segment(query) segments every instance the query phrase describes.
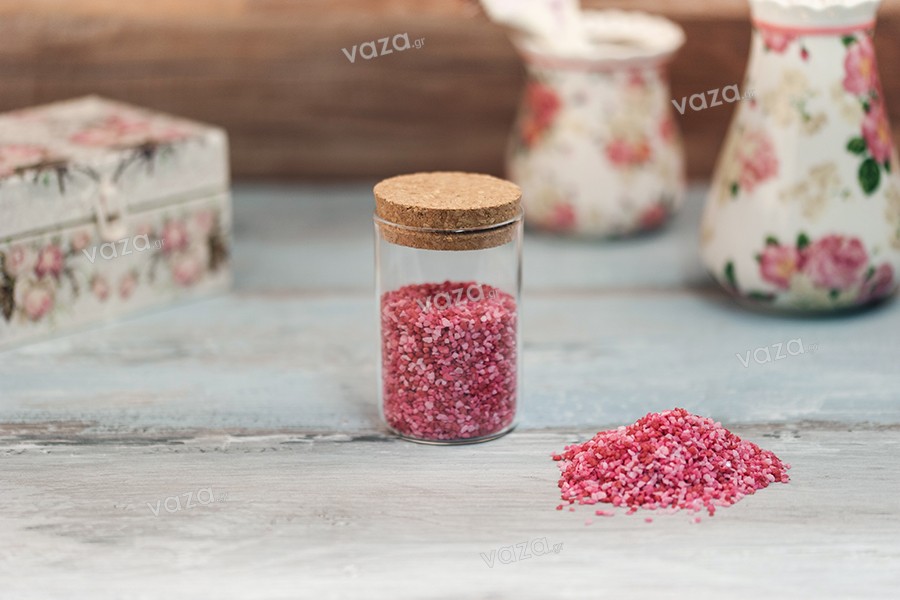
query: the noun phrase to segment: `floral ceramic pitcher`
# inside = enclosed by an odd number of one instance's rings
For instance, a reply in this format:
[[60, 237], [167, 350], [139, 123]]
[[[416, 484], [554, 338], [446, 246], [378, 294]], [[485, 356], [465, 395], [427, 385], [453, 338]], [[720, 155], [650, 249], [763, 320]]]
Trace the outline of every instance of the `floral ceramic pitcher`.
[[726, 289], [750, 303], [784, 310], [825, 312], [865, 305], [892, 294], [897, 286], [895, 275], [900, 264], [900, 185], [897, 160], [876, 65], [872, 37], [878, 0], [751, 0], [754, 28], [750, 61], [745, 88], [755, 90], [753, 101], [740, 103], [719, 159], [703, 219], [701, 245], [704, 264]]
[[508, 176], [522, 188], [527, 224], [533, 227], [579, 235], [602, 236], [624, 235], [661, 226], [681, 203], [684, 189], [684, 162], [680, 136], [674, 121], [665, 64], [684, 41], [683, 31], [671, 21], [645, 14], [614, 11], [585, 11], [584, 23], [593, 43], [591, 55], [574, 58], [551, 56], [522, 41], [517, 44], [527, 64], [528, 80], [518, 118], [511, 138], [507, 160]]

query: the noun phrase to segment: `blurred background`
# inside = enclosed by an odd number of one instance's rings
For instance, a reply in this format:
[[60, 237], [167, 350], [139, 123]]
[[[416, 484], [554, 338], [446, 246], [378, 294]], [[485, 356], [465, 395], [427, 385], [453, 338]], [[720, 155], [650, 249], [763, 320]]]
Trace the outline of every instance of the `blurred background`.
[[[502, 174], [503, 154], [524, 79], [524, 70], [503, 30], [488, 21], [474, 0], [159, 0], [125, 3], [119, 0], [0, 0], [0, 111], [93, 93], [224, 126], [231, 136], [234, 177], [303, 180], [369, 179], [418, 170], [457, 169]], [[741, 82], [750, 46], [749, 10], [744, 0], [584, 0], [584, 7], [646, 10], [666, 15], [684, 26], [688, 41], [672, 66], [673, 95], [675, 99]], [[676, 116], [685, 135], [691, 178], [708, 178], [734, 106], [727, 104]], [[877, 50], [892, 123], [900, 125], [900, 0], [885, 0], [879, 13]], [[423, 47], [351, 63], [341, 49], [405, 32], [411, 41], [424, 38]]]

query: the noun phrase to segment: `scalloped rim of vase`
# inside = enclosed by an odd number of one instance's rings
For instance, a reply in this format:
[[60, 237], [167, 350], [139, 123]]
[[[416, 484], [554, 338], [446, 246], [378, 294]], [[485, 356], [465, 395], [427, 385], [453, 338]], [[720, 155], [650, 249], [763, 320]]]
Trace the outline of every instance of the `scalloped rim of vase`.
[[752, 17], [754, 22], [801, 29], [809, 29], [811, 33], [836, 33], [845, 28], [850, 29], [869, 26], [874, 23], [877, 10], [882, 0], [750, 0]]
[[537, 38], [521, 34], [514, 36], [513, 42], [528, 64], [566, 69], [605, 70], [661, 64], [668, 61], [681, 47], [685, 41], [684, 30], [675, 22], [660, 16], [638, 11], [604, 10], [584, 10], [583, 15], [583, 26], [593, 45], [591, 53], [579, 55], [561, 54], [550, 49]]

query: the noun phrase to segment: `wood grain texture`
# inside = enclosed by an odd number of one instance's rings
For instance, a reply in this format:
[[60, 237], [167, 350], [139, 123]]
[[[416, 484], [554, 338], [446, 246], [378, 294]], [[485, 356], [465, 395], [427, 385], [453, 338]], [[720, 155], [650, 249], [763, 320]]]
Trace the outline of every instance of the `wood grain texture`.
[[[414, 445], [384, 435], [375, 400], [375, 310], [372, 292], [371, 186], [239, 186], [235, 189], [236, 290], [231, 294], [0, 353], [0, 598], [16, 599], [391, 599], [745, 598], [893, 599], [900, 582], [900, 478], [895, 464], [900, 442], [900, 380], [896, 372], [900, 311], [895, 303], [848, 319], [787, 319], [742, 312], [704, 281], [695, 253], [697, 213], [704, 189], [693, 188], [686, 211], [663, 233], [619, 243], [587, 244], [528, 234], [523, 316], [525, 392], [520, 425], [511, 435], [487, 444], [450, 448]], [[592, 517], [592, 510], [558, 511], [557, 469], [549, 454], [606, 428], [676, 404], [717, 418], [792, 464], [790, 485], [775, 485], [695, 524], [687, 514]], [[805, 354], [744, 368], [735, 354], [795, 338], [805, 341]], [[510, 562], [518, 543], [533, 551], [542, 539], [558, 551]]]
[[[298, 2], [283, 0], [232, 0], [192, 2], [119, 3], [112, 0], [38, 0], [24, 4], [16, 0], [0, 0], [0, 111], [87, 93], [98, 93], [222, 125], [231, 133], [234, 171], [238, 176], [286, 176], [310, 178], [375, 177], [418, 170], [453, 169], [503, 173], [502, 156], [523, 81], [523, 68], [503, 32], [461, 0], [321, 0]], [[674, 99], [742, 81], [750, 34], [745, 2], [668, 2], [639, 0], [624, 7], [661, 12], [677, 20], [687, 31], [689, 41], [672, 65]], [[681, 116], [692, 176], [708, 177], [733, 108], [727, 105]], [[900, 120], [900, 0], [888, 0], [881, 10], [877, 46], [890, 112]], [[340, 49], [406, 31], [411, 39], [425, 38], [425, 47], [351, 64]], [[610, 0], [586, 2], [591, 7], [623, 6]]]
[[[191, 598], [241, 599], [316, 598], [430, 599], [471, 598], [753, 598], [890, 599], [900, 584], [900, 483], [895, 466], [900, 434], [896, 428], [738, 427], [735, 432], [772, 450], [792, 464], [792, 483], [774, 485], [696, 524], [686, 513], [647, 516], [592, 517], [593, 510], [558, 511], [557, 469], [548, 455], [594, 431], [576, 430], [516, 433], [489, 444], [454, 448], [426, 447], [378, 437], [285, 435], [249, 438], [204, 436], [165, 441], [132, 439], [109, 444], [49, 443], [0, 443], [0, 504], [0, 588], [4, 597], [25, 600], [54, 597], [104, 599]], [[524, 543], [531, 557], [511, 562], [508, 547]], [[542, 538], [559, 551], [535, 555]]]

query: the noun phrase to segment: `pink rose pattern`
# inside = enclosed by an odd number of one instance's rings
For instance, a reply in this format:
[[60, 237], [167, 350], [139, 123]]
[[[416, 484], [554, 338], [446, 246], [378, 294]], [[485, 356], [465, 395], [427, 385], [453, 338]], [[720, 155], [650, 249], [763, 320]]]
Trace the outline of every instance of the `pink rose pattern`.
[[162, 144], [180, 140], [189, 136], [190, 132], [162, 118], [141, 116], [129, 113], [110, 115], [99, 121], [89, 124], [69, 137], [69, 141], [78, 145], [97, 147], [129, 147], [147, 144]]
[[802, 270], [810, 279], [815, 286], [831, 290], [845, 291], [859, 285], [865, 268], [868, 262], [868, 254], [858, 238], [848, 238], [838, 235], [828, 235], [806, 247], [801, 252], [801, 262]]
[[894, 288], [894, 278], [893, 267], [888, 263], [884, 263], [876, 269], [871, 270], [869, 275], [864, 282], [859, 298], [859, 303], [865, 303], [886, 297], [891, 294]]
[[678, 133], [676, 126], [671, 114], [667, 113], [660, 120], [658, 128], [660, 137], [663, 141], [670, 144], [677, 141]]
[[91, 244], [92, 234], [89, 229], [83, 229], [75, 232], [71, 237], [69, 241], [70, 246], [73, 251], [79, 252], [87, 248]]
[[[841, 305], [860, 305], [882, 299], [895, 292], [897, 283], [892, 265], [887, 262], [875, 263], [859, 238], [838, 234], [830, 234], [813, 241], [801, 232], [794, 244], [786, 244], [770, 237], [757, 257], [760, 278], [775, 290], [765, 291], [741, 289], [737, 280], [734, 261], [726, 262], [722, 277], [732, 291], [755, 301], [774, 302], [780, 294], [791, 293], [801, 278], [805, 281], [802, 288], [805, 292], [810, 288], [823, 290], [832, 301]], [[880, 85], [871, 31], [839, 37], [847, 51], [844, 63], [843, 89], [858, 100], [864, 112], [859, 135], [847, 141], [847, 150], [862, 159], [857, 178], [862, 189], [869, 196], [879, 187], [883, 173], [889, 173], [894, 152], [891, 129], [887, 117]], [[739, 176], [732, 186], [733, 196], [742, 188], [749, 191], [778, 172], [778, 163], [772, 143], [761, 130], [747, 133], [738, 150]], [[769, 51], [783, 53], [798, 37], [760, 27], [764, 44]], [[801, 57], [806, 61], [808, 53], [800, 41]]]
[[73, 298], [80, 296], [82, 283], [86, 281], [87, 290], [98, 302], [105, 302], [116, 296], [123, 302], [132, 298], [140, 285], [153, 284], [160, 266], [169, 271], [173, 284], [187, 288], [196, 284], [209, 274], [217, 272], [226, 263], [229, 252], [217, 210], [205, 208], [181, 218], [168, 218], [156, 231], [145, 223], [141, 224], [143, 235], [147, 235], [151, 248], [160, 248], [161, 252], [153, 252], [145, 273], [131, 271], [113, 283], [102, 274], [102, 265], [105, 260], [98, 252], [94, 252], [95, 260], [90, 266], [94, 272], [85, 276], [75, 273], [79, 265], [88, 265], [83, 252], [90, 252], [92, 246], [98, 247], [104, 242], [93, 236], [93, 230], [79, 229], [72, 233], [67, 243], [62, 243], [59, 234], [53, 234], [43, 240], [0, 247], [0, 313], [5, 321], [38, 322], [50, 317], [58, 306], [59, 293], [65, 286]]
[[[890, 172], [892, 166], [890, 162], [893, 152], [892, 130], [888, 121], [879, 79], [875, 52], [871, 31], [840, 36], [836, 38], [845, 48], [843, 89], [858, 100], [865, 114], [859, 135], [848, 140], [845, 148], [862, 159], [858, 172], [858, 181], [865, 194], [870, 195], [877, 190], [885, 174]], [[763, 25], [757, 26], [765, 47], [768, 51], [783, 54], [794, 42], [798, 42], [803, 60], [808, 60], [809, 54], [798, 35]], [[767, 164], [762, 155], [759, 162], [742, 160], [744, 178], [732, 186], [732, 194], [736, 195], [739, 187], [751, 187], [761, 181], [753, 167], [776, 165], [773, 157]], [[753, 154], [755, 150], [743, 152], [743, 159]]]
[[49, 150], [37, 145], [23, 144], [0, 144], [0, 177], [10, 176], [20, 169], [24, 169], [41, 164], [50, 154]]
[[[603, 148], [607, 158], [612, 165], [624, 169], [638, 168], [650, 163], [653, 157], [652, 136], [655, 132], [663, 143], [672, 145], [676, 140], [676, 132], [675, 125], [670, 112], [665, 112], [658, 122], [651, 122], [651, 127], [639, 128], [631, 128], [626, 132], [614, 132], [612, 138], [605, 141]], [[643, 73], [635, 71], [630, 73], [626, 84], [628, 88], [642, 94], [646, 94], [650, 84]]]
[[798, 39], [796, 35], [777, 29], [763, 26], [758, 28], [762, 37], [765, 48], [779, 54], [783, 54], [794, 40]]
[[522, 143], [525, 148], [531, 148], [538, 142], [551, 127], [562, 105], [560, 98], [552, 87], [537, 81], [530, 81], [526, 88], [521, 118], [519, 124], [519, 132]]
[[33, 251], [30, 247], [23, 244], [18, 244], [10, 247], [5, 256], [2, 267], [8, 277], [15, 279], [21, 275], [26, 274], [34, 268], [37, 262], [37, 253]]
[[847, 50], [844, 65], [845, 76], [843, 82], [844, 90], [855, 97], [860, 103], [865, 114], [861, 127], [860, 135], [849, 140], [846, 146], [847, 150], [862, 159], [858, 172], [858, 181], [864, 193], [870, 195], [877, 190], [883, 177], [882, 173], [889, 173], [891, 169], [890, 159], [893, 153], [893, 144], [891, 128], [888, 121], [880, 86], [874, 48], [870, 32], [860, 34], [843, 36], [841, 40]]
[[185, 287], [189, 287], [193, 285], [201, 278], [205, 271], [207, 262], [204, 252], [199, 247], [196, 251], [188, 253], [184, 253], [172, 262], [172, 272], [173, 280], [179, 285]]
[[848, 51], [844, 62], [845, 70], [844, 89], [849, 93], [859, 96], [865, 96], [878, 87], [878, 75], [874, 47], [869, 36], [865, 35], [859, 38], [848, 38]]
[[870, 106], [869, 110], [863, 120], [862, 133], [868, 149], [873, 158], [879, 163], [885, 163], [890, 160], [893, 149], [892, 135], [890, 126], [886, 117], [882, 102]]
[[613, 165], [620, 167], [630, 167], [639, 166], [649, 161], [651, 157], [651, 147], [649, 141], [645, 136], [635, 140], [619, 139], [613, 139], [607, 144], [605, 149], [607, 157]]
[[[68, 126], [59, 130], [53, 129], [54, 138], [85, 148], [136, 149], [141, 151], [140, 160], [149, 161], [161, 146], [190, 138], [198, 132], [188, 123], [183, 123], [169, 117], [127, 108], [112, 108], [106, 110], [102, 115], [82, 122], [70, 123], [77, 128], [73, 133]], [[58, 179], [61, 193], [65, 191], [66, 164], [77, 156], [71, 148], [46, 146], [12, 141], [0, 143], [0, 179], [32, 170], [45, 170], [55, 172]], [[53, 117], [44, 110], [19, 112], [18, 119], [36, 123], [53, 123]], [[130, 156], [122, 160], [132, 161]]]
[[211, 210], [198, 210], [193, 217], [193, 225], [199, 234], [204, 235], [208, 235], [213, 229], [216, 223], [217, 215]]
[[190, 245], [190, 237], [187, 231], [187, 228], [183, 222], [175, 220], [170, 220], [165, 223], [161, 233], [162, 247], [163, 252], [168, 255], [185, 250]]
[[54, 279], [58, 280], [62, 272], [63, 268], [64, 255], [60, 247], [54, 244], [48, 244], [41, 249], [38, 255], [37, 264], [34, 270], [36, 275], [40, 278], [47, 276], [53, 277]]
[[31, 277], [20, 279], [14, 286], [14, 296], [16, 304], [20, 306], [23, 315], [28, 321], [37, 322], [50, 313], [54, 306], [56, 289], [50, 281], [35, 279]]
[[671, 210], [670, 203], [662, 200], [651, 205], [642, 212], [639, 218], [640, 229], [643, 231], [650, 231], [662, 227], [668, 219]]
[[[599, 149], [611, 164], [622, 169], [645, 169], [654, 167], [654, 148], [661, 144], [671, 146], [680, 145], [681, 141], [677, 127], [671, 112], [667, 111], [645, 131], [630, 131], [595, 140]], [[537, 78], [533, 78], [527, 83], [514, 133], [514, 153], [530, 153], [540, 144], [546, 142], [547, 134], [556, 124], [559, 113], [565, 107], [563, 99], [552, 85]], [[577, 229], [579, 217], [574, 204], [564, 197], [559, 197], [547, 202], [547, 208], [540, 220], [540, 226], [548, 231], [563, 232]], [[630, 231], [648, 230], [660, 227], [674, 210], [674, 203], [667, 199], [652, 204], [643, 211], [637, 210], [633, 213]], [[651, 85], [645, 73], [634, 69], [621, 84], [628, 88], [645, 88]], [[576, 105], [584, 101], [585, 93], [578, 91], [564, 101]]]
[[740, 189], [750, 193], [759, 185], [777, 176], [779, 171], [779, 163], [774, 143], [768, 133], [762, 130], [752, 130], [745, 133], [737, 150], [737, 159], [739, 167], [739, 173], [738, 180], [732, 183], [732, 195], [736, 195]]
[[803, 277], [816, 288], [827, 292], [832, 301], [846, 302], [849, 297], [852, 304], [863, 304], [884, 298], [892, 293], [896, 287], [892, 266], [886, 262], [874, 266], [866, 249], [858, 238], [831, 234], [812, 241], [802, 232], [794, 244], [783, 244], [773, 237], [767, 238], [765, 247], [757, 257], [761, 279], [776, 288], [776, 293], [740, 290], [735, 276], [734, 263], [730, 262], [725, 265], [724, 277], [733, 291], [754, 300], [771, 302], [777, 299], [777, 293], [789, 292], [796, 283], [796, 277]]
[[122, 299], [125, 300], [129, 299], [133, 294], [138, 283], [137, 273], [131, 272], [121, 278], [119, 285], [119, 294]]
[[782, 246], [775, 243], [768, 244], [760, 257], [760, 268], [763, 279], [773, 284], [780, 289], [785, 290], [789, 288], [792, 275], [797, 271], [800, 263], [800, 254], [796, 248], [789, 246]]
[[109, 296], [110, 288], [106, 278], [98, 274], [93, 277], [90, 282], [92, 294], [101, 302], [105, 302]]
[[765, 50], [779, 54], [785, 54], [790, 47], [796, 42], [799, 49], [799, 54], [802, 60], [807, 61], [810, 55], [809, 51], [803, 43], [802, 38], [793, 32], [774, 27], [761, 24], [757, 24], [757, 29], [761, 36]]
[[568, 202], [558, 202], [552, 206], [551, 212], [543, 223], [543, 226], [550, 231], [559, 232], [563, 232], [568, 231], [574, 228], [577, 222], [577, 216], [574, 206]]
[[72, 279], [72, 272], [64, 267], [64, 254], [57, 241], [51, 240], [45, 243], [28, 245], [22, 243], [11, 245], [4, 251], [0, 251], [0, 313], [8, 322], [17, 308], [24, 320], [35, 322], [41, 320], [51, 312], [56, 303], [56, 293], [60, 278], [64, 275]]

